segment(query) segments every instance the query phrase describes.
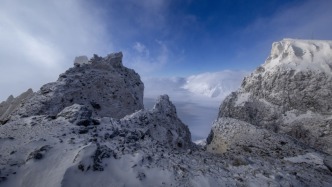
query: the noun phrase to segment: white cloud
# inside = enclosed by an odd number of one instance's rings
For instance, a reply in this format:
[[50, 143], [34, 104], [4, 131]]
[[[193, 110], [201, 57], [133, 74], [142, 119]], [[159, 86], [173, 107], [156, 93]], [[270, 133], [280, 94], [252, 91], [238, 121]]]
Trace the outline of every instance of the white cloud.
[[112, 50], [112, 46], [108, 43], [108, 38], [99, 17], [98, 12], [95, 8], [79, 0], [57, 1], [53, 0], [49, 1], [36, 0], [26, 1], [22, 1], [2, 0], [0, 8], [0, 45], [0, 100], [4, 100], [11, 94], [17, 95], [31, 87], [35, 90], [39, 88], [42, 84], [56, 80], [57, 76], [70, 66], [75, 56], [83, 55], [91, 55], [94, 53], [103, 53], [103, 55]]
[[217, 97], [218, 98], [223, 98], [228, 95], [232, 91], [236, 90], [239, 86], [243, 79], [243, 77], [249, 72], [241, 71], [236, 71], [224, 70], [226, 71], [214, 72], [209, 72], [191, 76], [188, 77], [186, 83], [183, 87], [183, 88], [188, 90], [193, 93], [200, 94], [213, 98]]

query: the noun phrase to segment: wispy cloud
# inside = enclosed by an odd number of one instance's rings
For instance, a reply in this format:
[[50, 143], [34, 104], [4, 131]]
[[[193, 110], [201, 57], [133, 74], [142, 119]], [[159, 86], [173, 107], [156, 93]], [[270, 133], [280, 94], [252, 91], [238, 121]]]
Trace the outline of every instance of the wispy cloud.
[[167, 46], [162, 41], [156, 40], [155, 41], [153, 46], [156, 47], [152, 50], [151, 50], [141, 42], [135, 42], [131, 49], [127, 51], [125, 51], [124, 61], [127, 66], [134, 69], [140, 74], [143, 76], [146, 76], [156, 71], [160, 70], [163, 66], [167, 64], [169, 57], [169, 51]]
[[141, 54], [146, 54], [144, 55], [149, 56], [149, 51], [146, 46], [140, 43], [141, 42], [136, 42], [133, 47], [133, 49], [137, 51], [137, 52]]
[[255, 32], [263, 29], [271, 32], [269, 34], [276, 36], [280, 36], [284, 35], [286, 37], [304, 38], [309, 39], [313, 37], [322, 38], [328, 38], [332, 36], [332, 34], [328, 30], [332, 28], [332, 12], [329, 10], [332, 6], [332, 1], [328, 0], [307, 0], [300, 4], [293, 5], [293, 6], [282, 9], [277, 13], [271, 17], [263, 18], [258, 19], [246, 28], [245, 32]]
[[58, 75], [70, 66], [75, 56], [84, 54], [91, 55], [94, 53], [105, 54], [113, 49], [97, 10], [88, 4], [78, 0], [60, 1], [43, 1], [39, 0], [21, 1], [2, 0], [0, 8], [0, 45], [0, 84], [1, 88], [0, 101], [12, 94], [17, 94], [24, 91], [30, 87], [37, 89], [43, 84], [51, 81], [55, 81]]

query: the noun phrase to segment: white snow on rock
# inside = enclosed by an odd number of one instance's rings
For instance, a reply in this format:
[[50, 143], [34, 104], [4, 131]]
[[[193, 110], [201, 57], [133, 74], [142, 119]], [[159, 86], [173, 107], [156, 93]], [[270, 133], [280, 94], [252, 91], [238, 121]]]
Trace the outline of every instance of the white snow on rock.
[[285, 39], [281, 41], [273, 43], [271, 53], [265, 63], [244, 79], [240, 89], [226, 97], [219, 110], [219, 117], [231, 117], [275, 132], [287, 134], [304, 143], [330, 154], [332, 153], [332, 121], [330, 117], [332, 113], [332, 41], [314, 40], [305, 40]]
[[328, 168], [324, 165], [323, 160], [324, 158], [320, 155], [314, 152], [312, 153], [307, 153], [303, 155], [299, 155], [295, 157], [287, 157], [283, 159], [294, 163], [308, 163], [313, 165], [317, 165], [315, 166], [318, 167], [325, 169]]
[[[207, 144], [207, 150], [214, 153], [224, 153], [228, 151], [236, 151], [255, 152], [255, 150], [259, 150], [258, 154], [266, 154], [263, 152], [269, 152], [269, 155], [278, 157], [288, 155], [303, 153], [302, 148], [295, 142], [291, 139], [286, 136], [281, 136], [278, 134], [268, 131], [268, 130], [259, 128], [253, 125], [246, 122], [231, 118], [220, 118], [214, 122], [211, 132], [209, 136]], [[292, 149], [293, 153], [286, 152]]]
[[195, 144], [202, 146], [206, 146], [206, 139], [202, 139], [194, 141]]
[[297, 72], [302, 71], [319, 71], [324, 72], [331, 75], [332, 69], [332, 41], [322, 40], [310, 40], [288, 39], [288, 38], [281, 41], [273, 43], [271, 53], [266, 62], [262, 67], [264, 67], [266, 71], [274, 71], [277, 67], [281, 67], [284, 69], [293, 69]]
[[240, 94], [235, 103], [236, 106], [244, 106], [245, 102], [249, 99], [250, 95], [250, 93], [242, 93], [244, 94]]
[[79, 56], [75, 57], [74, 61], [74, 65], [77, 66], [79, 66], [85, 64], [89, 64], [90, 63], [87, 56]]

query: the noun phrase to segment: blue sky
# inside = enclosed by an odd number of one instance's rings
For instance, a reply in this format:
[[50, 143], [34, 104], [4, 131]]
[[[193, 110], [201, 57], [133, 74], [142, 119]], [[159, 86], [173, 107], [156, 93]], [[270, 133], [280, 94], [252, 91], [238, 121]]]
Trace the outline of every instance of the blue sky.
[[[148, 72], [157, 75], [176, 76], [182, 76], [209, 71], [214, 71], [226, 69], [240, 70], [245, 69], [249, 70], [253, 69], [263, 62], [267, 56], [272, 42], [280, 40], [285, 37], [304, 38], [330, 39], [331, 35], [328, 30], [332, 25], [330, 9], [332, 5], [331, 1], [317, 0], [313, 1], [297, 0], [272, 0], [268, 1], [256, 0], [226, 0], [222, 1], [188, 0], [179, 1], [173, 0], [161, 0], [157, 1], [149, 0], [137, 1], [133, 0], [121, 1], [97, 1], [96, 6], [103, 10], [102, 18], [108, 20], [105, 24], [108, 31], [112, 32], [112, 42], [115, 50], [124, 50], [134, 55], [136, 51], [131, 47], [137, 43], [145, 47], [149, 52], [152, 63], [158, 63], [162, 64], [156, 67], [156, 71]], [[159, 62], [156, 57], [165, 53], [164, 48], [167, 48], [167, 63]]]
[[180, 0], [47, 0], [0, 0], [0, 102], [12, 94], [16, 96], [30, 88], [36, 91], [45, 83], [55, 81], [60, 73], [73, 66], [73, 60], [76, 56], [85, 55], [91, 57], [94, 53], [103, 56], [111, 52], [120, 51], [124, 52], [124, 65], [134, 69], [140, 74], [145, 86], [145, 103], [150, 107], [158, 94], [169, 94], [172, 101], [177, 105], [181, 119], [188, 124], [194, 137], [199, 138], [207, 136], [211, 123], [216, 117], [218, 108], [224, 96], [238, 88], [244, 76], [263, 63], [269, 54], [272, 42], [288, 38], [332, 40], [332, 0]]

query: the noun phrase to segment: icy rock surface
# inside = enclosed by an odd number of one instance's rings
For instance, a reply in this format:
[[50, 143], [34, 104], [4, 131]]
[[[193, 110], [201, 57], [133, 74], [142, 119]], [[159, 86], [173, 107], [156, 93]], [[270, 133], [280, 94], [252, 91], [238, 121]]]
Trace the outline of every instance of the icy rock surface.
[[92, 113], [93, 112], [86, 107], [87, 106], [76, 104], [74, 104], [70, 106], [65, 108], [60, 112], [58, 113], [56, 117], [59, 118], [64, 118], [70, 122], [72, 123], [79, 122], [83, 120], [87, 120], [91, 119]]
[[103, 58], [96, 55], [91, 59], [89, 64], [81, 64], [69, 69], [65, 73], [61, 74], [56, 82], [46, 84], [36, 93], [24, 103], [24, 106], [18, 109], [15, 114], [20, 116], [45, 115], [55, 116], [64, 108], [75, 103], [78, 104], [84, 105], [93, 111], [92, 115], [105, 116], [117, 118], [121, 118], [138, 110], [143, 109], [143, 94], [144, 86], [140, 79], [140, 77], [134, 70], [126, 68], [122, 64], [122, 52], [118, 53], [113, 53]]
[[241, 88], [227, 97], [221, 105], [218, 118], [225, 117], [233, 118], [247, 122], [253, 125], [271, 130], [275, 132], [287, 134], [302, 142], [332, 155], [332, 79], [332, 41], [302, 40], [285, 39], [281, 41], [273, 43], [271, 53], [266, 62], [250, 75], [243, 80]]
[[207, 147], [208, 151], [218, 153], [224, 153], [228, 151], [240, 150], [250, 152], [254, 152], [263, 156], [266, 154], [272, 157], [282, 158], [305, 154], [307, 150], [304, 149], [304, 145], [302, 146], [295, 141], [288, 137], [272, 132], [268, 130], [259, 128], [246, 122], [231, 118], [220, 118], [214, 122], [212, 129], [213, 134], [210, 134], [211, 138], [211, 141], [207, 142]]

